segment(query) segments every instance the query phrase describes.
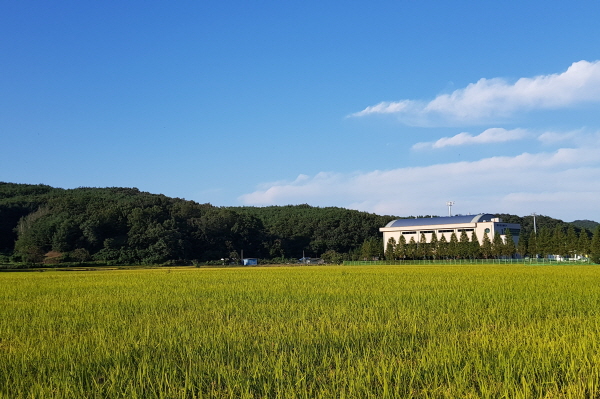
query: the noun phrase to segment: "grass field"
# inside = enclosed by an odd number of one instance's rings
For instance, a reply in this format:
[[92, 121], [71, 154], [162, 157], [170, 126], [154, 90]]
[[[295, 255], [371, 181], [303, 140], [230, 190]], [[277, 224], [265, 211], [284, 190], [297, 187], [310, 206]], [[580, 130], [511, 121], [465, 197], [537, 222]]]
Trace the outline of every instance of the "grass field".
[[0, 398], [305, 398], [571, 398], [600, 397], [600, 266], [478, 266], [289, 267], [217, 269], [176, 269], [0, 273]]

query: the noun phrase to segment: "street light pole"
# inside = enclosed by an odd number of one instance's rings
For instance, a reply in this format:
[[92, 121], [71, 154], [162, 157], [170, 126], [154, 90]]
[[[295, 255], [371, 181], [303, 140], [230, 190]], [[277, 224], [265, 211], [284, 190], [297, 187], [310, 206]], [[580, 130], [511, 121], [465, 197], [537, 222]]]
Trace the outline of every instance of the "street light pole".
[[446, 204], [448, 207], [449, 216], [451, 217], [452, 216], [451, 211], [451, 207], [456, 203], [453, 201], [449, 201], [447, 202], [446, 203]]

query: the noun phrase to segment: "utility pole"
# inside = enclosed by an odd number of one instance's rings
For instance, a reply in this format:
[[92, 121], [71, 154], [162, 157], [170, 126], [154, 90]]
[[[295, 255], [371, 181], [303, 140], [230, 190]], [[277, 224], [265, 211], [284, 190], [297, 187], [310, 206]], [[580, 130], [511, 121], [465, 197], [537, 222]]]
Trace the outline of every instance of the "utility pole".
[[456, 203], [453, 201], [448, 201], [447, 203], [446, 201], [446, 205], [448, 206], [449, 217], [453, 216], [452, 215], [451, 210], [451, 207]]
[[531, 216], [533, 216], [533, 220], [534, 230], [535, 235], [537, 235], [536, 220], [537, 213], [536, 215], [536, 213], [532, 213]]

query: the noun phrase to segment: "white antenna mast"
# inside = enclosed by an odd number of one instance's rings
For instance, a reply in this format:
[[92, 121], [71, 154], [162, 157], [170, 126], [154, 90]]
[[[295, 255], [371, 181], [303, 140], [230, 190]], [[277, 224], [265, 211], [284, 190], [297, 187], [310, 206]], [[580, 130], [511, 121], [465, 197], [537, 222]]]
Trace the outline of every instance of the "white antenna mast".
[[451, 207], [456, 203], [453, 201], [447, 201], [446, 204], [448, 207], [449, 216], [451, 217], [452, 216], [451, 209]]

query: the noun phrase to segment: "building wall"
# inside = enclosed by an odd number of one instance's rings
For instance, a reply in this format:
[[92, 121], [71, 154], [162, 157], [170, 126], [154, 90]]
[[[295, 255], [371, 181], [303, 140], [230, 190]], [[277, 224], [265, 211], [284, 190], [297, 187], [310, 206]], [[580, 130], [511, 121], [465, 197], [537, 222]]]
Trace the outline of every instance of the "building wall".
[[420, 225], [396, 227], [384, 227], [379, 229], [383, 234], [383, 242], [385, 247], [390, 237], [393, 237], [398, 243], [402, 234], [408, 244], [412, 236], [417, 244], [421, 238], [421, 233], [424, 233], [426, 241], [429, 243], [434, 231], [439, 242], [443, 235], [449, 243], [453, 231], [459, 240], [463, 230], [465, 230], [470, 241], [473, 232], [475, 232], [479, 242], [483, 243], [484, 235], [486, 232], [491, 242], [498, 231], [504, 241], [505, 239], [505, 229], [510, 229], [516, 246], [518, 242], [520, 228], [520, 224], [503, 223], [500, 219], [496, 218], [491, 221], [472, 223], [442, 224]]

